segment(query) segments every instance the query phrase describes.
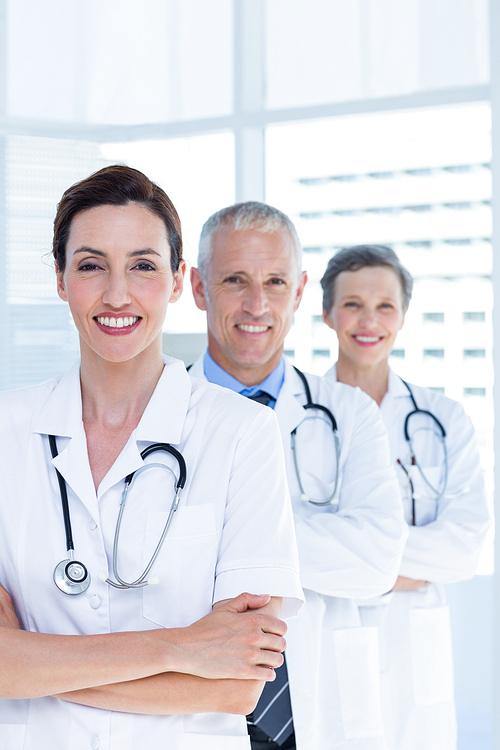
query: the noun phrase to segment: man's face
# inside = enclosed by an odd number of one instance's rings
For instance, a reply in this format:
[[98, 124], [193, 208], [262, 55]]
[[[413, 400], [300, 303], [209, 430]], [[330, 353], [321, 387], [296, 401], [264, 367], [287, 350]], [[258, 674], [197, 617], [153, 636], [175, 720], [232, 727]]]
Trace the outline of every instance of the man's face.
[[277, 365], [282, 354], [285, 337], [291, 326], [294, 312], [298, 308], [307, 278], [306, 273], [298, 270], [294, 244], [287, 231], [265, 232], [255, 229], [235, 231], [230, 227], [223, 227], [215, 233], [212, 254], [210, 258], [205, 289], [197, 269], [192, 269], [191, 278], [196, 305], [207, 312], [209, 351], [214, 360], [229, 373], [246, 385], [261, 383]]

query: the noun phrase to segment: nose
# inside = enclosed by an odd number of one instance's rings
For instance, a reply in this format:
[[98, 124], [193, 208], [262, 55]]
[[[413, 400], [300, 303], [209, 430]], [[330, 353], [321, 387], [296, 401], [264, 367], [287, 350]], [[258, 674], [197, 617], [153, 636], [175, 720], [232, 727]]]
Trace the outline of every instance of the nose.
[[359, 324], [364, 327], [369, 327], [375, 324], [377, 321], [376, 311], [370, 308], [365, 306], [362, 310], [359, 320]]
[[266, 292], [260, 285], [256, 284], [249, 287], [244, 297], [243, 303], [244, 311], [250, 314], [255, 318], [259, 318], [269, 310], [269, 306]]
[[120, 309], [131, 302], [131, 296], [129, 288], [129, 284], [126, 273], [115, 270], [111, 270], [108, 275], [106, 281], [106, 285], [102, 297], [103, 303], [116, 309]]

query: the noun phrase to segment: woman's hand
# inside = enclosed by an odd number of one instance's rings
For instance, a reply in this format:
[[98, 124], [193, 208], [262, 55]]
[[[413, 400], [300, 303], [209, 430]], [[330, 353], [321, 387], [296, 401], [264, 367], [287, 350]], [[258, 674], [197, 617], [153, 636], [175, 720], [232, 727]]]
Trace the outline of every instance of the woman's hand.
[[0, 627], [3, 627], [15, 629], [21, 629], [19, 621], [10, 595], [0, 583]]
[[429, 581], [421, 580], [417, 580], [401, 576], [398, 577], [392, 591], [414, 591], [428, 586], [430, 583]]
[[267, 595], [260, 596], [243, 593], [236, 598], [218, 603], [210, 614], [188, 627], [169, 631], [169, 641], [174, 643], [177, 648], [179, 659], [172, 671], [191, 674], [210, 679], [240, 679], [266, 681], [273, 681], [275, 677], [274, 669], [283, 663], [282, 651], [287, 647], [283, 636], [286, 632], [286, 623], [268, 614], [262, 614], [252, 611], [263, 607], [269, 603], [271, 598]]

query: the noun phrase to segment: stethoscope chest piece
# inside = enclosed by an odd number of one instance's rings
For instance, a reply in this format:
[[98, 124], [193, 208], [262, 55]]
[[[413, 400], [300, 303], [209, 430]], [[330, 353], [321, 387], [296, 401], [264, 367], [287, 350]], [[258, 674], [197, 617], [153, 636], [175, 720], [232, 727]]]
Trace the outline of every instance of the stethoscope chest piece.
[[56, 567], [54, 571], [54, 581], [57, 587], [64, 593], [70, 595], [77, 595], [86, 591], [90, 585], [91, 577], [83, 563], [73, 560], [67, 559], [60, 562]]

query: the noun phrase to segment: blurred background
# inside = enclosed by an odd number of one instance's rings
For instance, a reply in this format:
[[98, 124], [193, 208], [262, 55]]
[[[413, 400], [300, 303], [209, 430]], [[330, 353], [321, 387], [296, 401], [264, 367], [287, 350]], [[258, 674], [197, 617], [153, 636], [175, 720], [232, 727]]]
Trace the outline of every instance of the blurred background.
[[[297, 225], [310, 282], [286, 343], [287, 354], [299, 368], [322, 375], [336, 360], [336, 340], [322, 321], [319, 280], [331, 255], [340, 247], [365, 242], [391, 244], [416, 279], [414, 298], [391, 358], [394, 369], [403, 376], [461, 401], [476, 427], [490, 500], [493, 505], [495, 392], [493, 343], [500, 329], [494, 322], [493, 291], [500, 283], [493, 267], [492, 237], [497, 223], [494, 196], [500, 168], [493, 158], [500, 101], [500, 54], [488, 40], [500, 38], [500, 13], [494, 0], [264, 0], [49, 0], [0, 0], [0, 388], [12, 388], [35, 383], [66, 370], [78, 355], [77, 336], [66, 306], [56, 296], [50, 249], [54, 209], [65, 187], [106, 164], [120, 162], [142, 169], [168, 192], [181, 215], [187, 262], [195, 265], [200, 227], [211, 213], [238, 200], [266, 200], [288, 213]], [[460, 750], [500, 749], [500, 733], [493, 739], [493, 696], [500, 696], [494, 665], [494, 546], [492, 534], [475, 580], [449, 587], [453, 621]], [[181, 301], [170, 308], [164, 335], [164, 350], [191, 363], [205, 347], [205, 316], [195, 308], [188, 287]]]

